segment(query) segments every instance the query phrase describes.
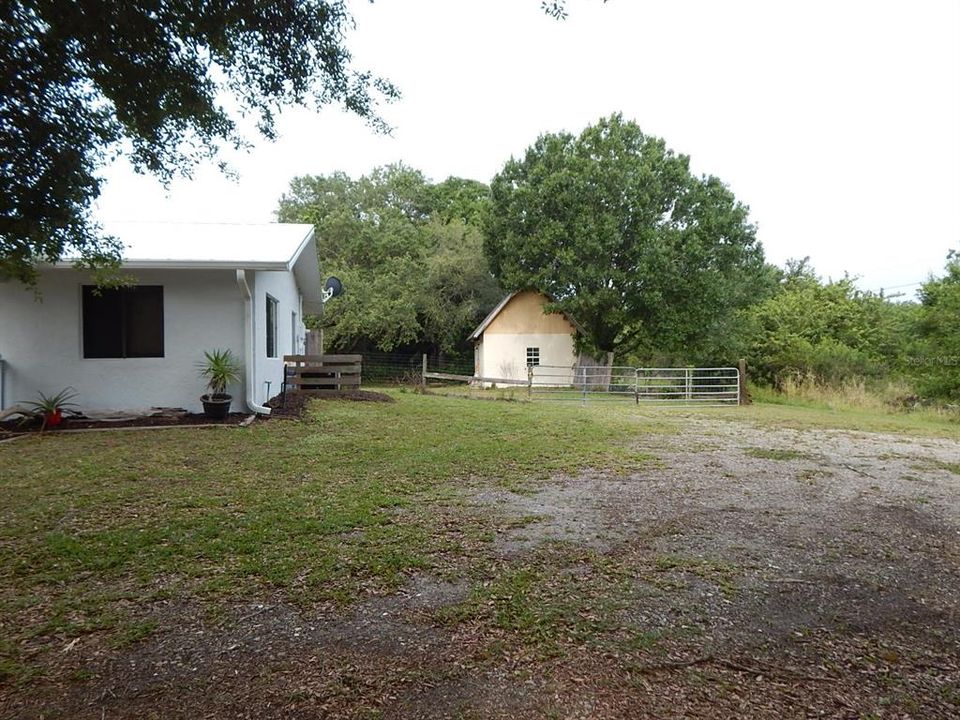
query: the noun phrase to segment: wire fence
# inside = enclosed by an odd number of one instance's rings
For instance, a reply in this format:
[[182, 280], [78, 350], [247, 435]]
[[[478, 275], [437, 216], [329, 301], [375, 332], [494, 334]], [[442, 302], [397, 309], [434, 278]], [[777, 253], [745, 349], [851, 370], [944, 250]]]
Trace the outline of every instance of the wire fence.
[[[363, 355], [362, 382], [364, 386], [419, 385], [422, 380], [422, 354], [404, 354], [398, 353], [366, 352]], [[452, 358], [435, 354], [428, 356], [428, 363], [434, 367], [441, 366], [461, 375], [474, 375], [473, 359]]]
[[630, 401], [639, 405], [698, 406], [738, 405], [741, 397], [741, 379], [739, 369], [734, 367], [712, 368], [678, 367], [670, 368], [641, 368], [629, 366], [532, 366], [523, 370], [521, 378], [475, 378], [473, 358], [452, 357], [436, 354], [426, 355], [427, 378], [423, 376], [425, 355], [417, 353], [364, 352], [362, 368], [362, 386], [369, 387], [399, 385], [459, 388], [473, 394], [486, 395], [492, 390], [521, 398], [568, 401]]

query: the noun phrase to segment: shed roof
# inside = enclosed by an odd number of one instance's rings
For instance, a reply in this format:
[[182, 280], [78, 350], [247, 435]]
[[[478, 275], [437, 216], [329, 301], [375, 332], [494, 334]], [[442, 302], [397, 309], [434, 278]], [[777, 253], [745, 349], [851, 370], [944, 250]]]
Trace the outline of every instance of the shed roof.
[[512, 299], [522, 291], [517, 290], [511, 293], [502, 299], [485, 318], [467, 339], [474, 341], [478, 340], [486, 329], [507, 304]]
[[[498, 304], [485, 318], [471, 334], [467, 340], [478, 341], [487, 328], [513, 298], [522, 293], [529, 291], [534, 292], [545, 297], [548, 301], [553, 302], [554, 300], [551, 296], [536, 290], [528, 288], [512, 292], [501, 300]], [[582, 331], [581, 326], [566, 312], [560, 312], [571, 324], [578, 331]]]

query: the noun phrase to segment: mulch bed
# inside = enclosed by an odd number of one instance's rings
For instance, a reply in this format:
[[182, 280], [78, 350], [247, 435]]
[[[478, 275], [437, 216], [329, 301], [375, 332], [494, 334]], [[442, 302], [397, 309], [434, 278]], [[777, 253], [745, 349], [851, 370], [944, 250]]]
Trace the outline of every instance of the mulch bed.
[[[249, 413], [230, 413], [225, 420], [214, 420], [201, 413], [191, 413], [183, 411], [118, 420], [91, 419], [83, 416], [66, 417], [57, 428], [47, 428], [46, 432], [59, 432], [65, 430], [176, 426], [187, 425], [238, 425], [249, 417]], [[327, 395], [317, 398], [294, 392], [288, 392], [285, 399], [279, 394], [265, 404], [272, 409], [271, 416], [259, 416], [256, 421], [261, 422], [273, 418], [296, 419], [302, 416], [309, 401], [313, 399], [330, 400], [345, 400], [363, 402], [394, 402], [393, 398], [385, 394], [371, 391], [357, 390]], [[30, 420], [23, 422], [20, 417], [0, 422], [0, 440], [21, 434], [40, 432], [42, 425], [41, 420]]]
[[322, 396], [318, 399], [346, 400], [364, 402], [383, 402], [390, 403], [395, 402], [394, 398], [386, 394], [372, 391], [355, 390], [353, 391], [344, 391], [330, 395]]
[[270, 399], [265, 405], [273, 410], [270, 417], [287, 418], [291, 417], [300, 418], [310, 400], [345, 400], [361, 402], [395, 402], [394, 398], [383, 393], [361, 390], [353, 390], [318, 396], [313, 396], [296, 392], [287, 392], [286, 397], [278, 395]]
[[[246, 413], [230, 413], [224, 420], [214, 420], [201, 413], [192, 413], [185, 412], [131, 418], [120, 420], [107, 420], [93, 419], [82, 416], [74, 417], [65, 417], [59, 427], [47, 428], [46, 432], [59, 432], [66, 430], [177, 426], [186, 425], [238, 425], [250, 415]], [[0, 422], [0, 439], [8, 436], [41, 431], [42, 425], [41, 420], [28, 420], [24, 422], [19, 418]]]
[[294, 392], [288, 392], [285, 397], [278, 394], [266, 402], [265, 406], [269, 407], [272, 411], [269, 417], [274, 418], [279, 418], [296, 419], [301, 417], [304, 412], [309, 398], [298, 393]]

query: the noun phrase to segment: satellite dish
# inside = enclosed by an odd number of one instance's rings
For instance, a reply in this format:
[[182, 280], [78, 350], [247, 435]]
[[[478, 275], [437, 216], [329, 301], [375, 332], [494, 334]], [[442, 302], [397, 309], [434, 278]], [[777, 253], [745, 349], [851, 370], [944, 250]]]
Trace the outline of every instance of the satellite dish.
[[326, 282], [322, 294], [322, 300], [325, 304], [329, 299], [339, 296], [343, 293], [343, 286], [340, 280], [334, 276], [330, 276]]

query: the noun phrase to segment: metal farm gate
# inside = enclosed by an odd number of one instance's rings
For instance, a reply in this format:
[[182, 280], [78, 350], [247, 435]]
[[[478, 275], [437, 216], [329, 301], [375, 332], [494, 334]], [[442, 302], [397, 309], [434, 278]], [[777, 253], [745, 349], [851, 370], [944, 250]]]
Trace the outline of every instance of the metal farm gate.
[[740, 373], [737, 367], [659, 368], [643, 368], [620, 366], [583, 366], [575, 367], [535, 366], [528, 369], [528, 386], [532, 397], [555, 400], [578, 400], [584, 403], [595, 400], [632, 400], [635, 404], [658, 405], [711, 406], [738, 405], [740, 401]]
[[586, 402], [596, 400], [632, 401], [637, 404], [669, 406], [712, 406], [739, 405], [741, 396], [741, 374], [737, 367], [644, 368], [620, 366], [527, 366], [527, 379], [470, 376], [429, 370], [424, 355], [422, 371], [422, 383], [425, 388], [429, 380], [467, 383], [476, 387], [511, 387], [524, 391], [532, 399]]

